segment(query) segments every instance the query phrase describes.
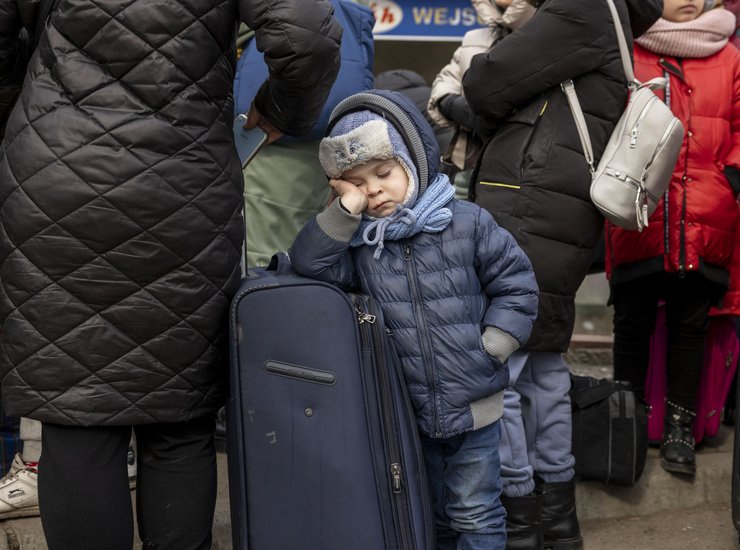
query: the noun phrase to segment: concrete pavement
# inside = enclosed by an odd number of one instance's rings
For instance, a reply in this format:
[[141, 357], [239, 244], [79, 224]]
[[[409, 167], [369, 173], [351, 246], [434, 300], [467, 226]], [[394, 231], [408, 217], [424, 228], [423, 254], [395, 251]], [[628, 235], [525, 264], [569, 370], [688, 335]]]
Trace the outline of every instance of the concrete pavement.
[[[740, 549], [731, 519], [730, 502], [730, 487], [733, 437], [731, 428], [723, 426], [718, 437], [703, 445], [697, 455], [698, 466], [696, 478], [692, 481], [671, 475], [660, 468], [657, 449], [651, 449], [643, 476], [634, 488], [614, 487], [592, 482], [580, 482], [577, 486], [577, 501], [586, 550], [733, 550]], [[0, 550], [46, 550], [39, 518], [25, 518], [0, 522]], [[231, 550], [230, 522], [226, 455], [218, 454], [219, 483], [214, 525], [214, 550]]]
[[[702, 443], [697, 452], [697, 476], [692, 480], [671, 475], [660, 467], [658, 449], [649, 449], [647, 463], [642, 477], [634, 487], [616, 487], [594, 482], [578, 482], [577, 487], [577, 506], [585, 543], [584, 550], [740, 550], [737, 534], [731, 520], [730, 495], [732, 463], [733, 429], [723, 425], [717, 437]], [[574, 345], [568, 358], [572, 370], [579, 374], [601, 377], [611, 377], [610, 343], [587, 338], [581, 345]], [[47, 550], [39, 518], [25, 518], [0, 522], [0, 550]], [[218, 453], [218, 495], [214, 519], [213, 550], [231, 550], [231, 537], [226, 454]], [[363, 550], [359, 549], [314, 549], [319, 550]]]

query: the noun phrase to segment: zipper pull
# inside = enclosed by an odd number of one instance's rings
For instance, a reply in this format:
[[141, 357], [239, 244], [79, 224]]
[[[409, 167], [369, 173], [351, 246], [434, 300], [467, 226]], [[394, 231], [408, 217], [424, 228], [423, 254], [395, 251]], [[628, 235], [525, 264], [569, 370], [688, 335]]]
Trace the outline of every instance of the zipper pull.
[[393, 493], [400, 493], [402, 489], [401, 482], [401, 469], [400, 464], [396, 463], [392, 463], [390, 468], [391, 472], [392, 480], [392, 489]]
[[636, 217], [637, 229], [640, 233], [644, 227], [643, 221], [642, 206], [642, 188], [638, 188], [637, 195], [635, 201], [635, 213]]
[[643, 199], [642, 204], [642, 209], [643, 227], [648, 227], [649, 223], [649, 217], [648, 213], [649, 203], [649, 199], [646, 189], [642, 188]]
[[404, 248], [404, 260], [410, 260], [411, 258], [411, 249], [409, 245], [406, 245]]
[[377, 316], [362, 311], [356, 308], [355, 309], [359, 324], [366, 322], [371, 324], [375, 323], [376, 317]]
[[643, 204], [642, 209], [642, 221], [643, 229], [649, 225], [648, 206], [645, 204]]
[[630, 148], [635, 148], [636, 146], [638, 134], [638, 127], [636, 126], [632, 128], [630, 136]]

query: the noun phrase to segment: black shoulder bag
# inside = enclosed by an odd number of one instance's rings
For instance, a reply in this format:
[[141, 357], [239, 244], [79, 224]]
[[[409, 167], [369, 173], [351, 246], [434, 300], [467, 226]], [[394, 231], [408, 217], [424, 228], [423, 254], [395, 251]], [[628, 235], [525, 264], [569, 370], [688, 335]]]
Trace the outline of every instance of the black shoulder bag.
[[628, 382], [571, 375], [572, 431], [572, 453], [575, 458], [575, 476], [582, 480], [593, 480], [615, 485], [632, 486], [639, 480], [645, 465], [648, 445], [647, 430], [647, 404], [635, 395]]

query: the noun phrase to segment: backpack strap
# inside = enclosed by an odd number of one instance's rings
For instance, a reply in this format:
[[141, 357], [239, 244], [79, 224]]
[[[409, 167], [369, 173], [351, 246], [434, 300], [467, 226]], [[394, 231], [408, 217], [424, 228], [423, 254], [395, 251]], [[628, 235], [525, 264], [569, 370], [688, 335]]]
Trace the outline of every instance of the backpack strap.
[[[570, 79], [561, 83], [561, 88], [565, 94], [571, 111], [573, 115], [585, 157], [589, 167], [592, 177], [595, 173], [594, 159], [592, 145], [585, 118], [578, 99], [573, 82]], [[626, 81], [628, 87], [636, 87], [640, 84], [635, 81], [634, 73], [628, 47], [617, 10], [613, 0], [606, 0], [612, 16], [614, 27], [616, 32], [619, 49]]]
[[584, 154], [593, 178], [595, 172], [593, 152], [591, 140], [582, 109], [578, 100], [574, 85], [571, 79], [561, 83], [561, 88], [565, 94], [568, 101], [569, 106], [574, 118]]
[[628, 85], [635, 83], [635, 77], [627, 43], [616, 7], [613, 0], [606, 0], [611, 13], [616, 33], [621, 58], [625, 75]]
[[[665, 86], [667, 79], [659, 77], [654, 78], [647, 82], [641, 83], [635, 79], [632, 63], [629, 55], [629, 51], [618, 13], [613, 0], [606, 0], [611, 12], [616, 34], [627, 85], [631, 93], [641, 87], [648, 87], [654, 90]], [[572, 79], [561, 83], [561, 88], [565, 94], [574, 118], [585, 157], [590, 169], [592, 178], [595, 172], [593, 149], [585, 118], [578, 99]]]

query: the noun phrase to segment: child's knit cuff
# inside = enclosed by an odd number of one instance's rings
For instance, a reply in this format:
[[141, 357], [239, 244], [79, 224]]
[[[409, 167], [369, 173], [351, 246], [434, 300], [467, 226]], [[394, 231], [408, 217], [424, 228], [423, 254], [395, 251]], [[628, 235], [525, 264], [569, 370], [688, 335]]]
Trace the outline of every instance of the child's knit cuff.
[[335, 199], [329, 207], [316, 216], [317, 223], [322, 231], [334, 240], [345, 243], [349, 242], [359, 226], [362, 218], [361, 214], [354, 215], [343, 208], [340, 203], [340, 199]]
[[484, 348], [489, 355], [497, 359], [501, 362], [505, 362], [512, 353], [520, 347], [518, 340], [507, 332], [492, 326], [487, 326], [484, 331], [482, 336], [482, 340]]

